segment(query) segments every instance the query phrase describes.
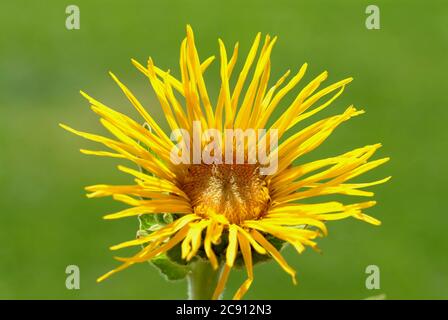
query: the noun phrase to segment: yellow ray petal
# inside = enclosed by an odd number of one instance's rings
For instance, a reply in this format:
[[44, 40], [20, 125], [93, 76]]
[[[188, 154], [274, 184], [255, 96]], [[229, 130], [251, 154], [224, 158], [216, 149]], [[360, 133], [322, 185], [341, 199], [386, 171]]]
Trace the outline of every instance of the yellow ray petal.
[[[282, 144], [279, 148], [279, 157], [283, 157], [279, 162], [278, 172], [282, 170], [292, 163], [297, 158], [302, 155], [310, 152], [316, 148], [325, 141], [328, 136], [332, 133], [334, 129], [344, 122], [355, 116], [362, 114], [363, 112], [362, 110], [358, 111], [354, 107], [350, 106], [342, 115], [334, 117], [323, 123], [323, 128], [315, 134], [314, 134], [303, 142], [298, 148], [289, 153], [286, 152], [286, 145]], [[292, 143], [288, 146], [292, 149]], [[285, 149], [280, 150], [283, 146]]]
[[230, 128], [233, 126], [234, 112], [232, 108], [230, 95], [229, 82], [228, 66], [227, 55], [226, 51], [225, 46], [221, 39], [218, 40], [219, 44], [221, 61], [220, 75], [221, 73], [221, 88], [223, 92], [224, 105], [225, 113], [225, 123], [224, 128]]
[[[316, 227], [323, 232], [324, 236], [328, 234], [327, 228], [323, 222], [317, 219], [302, 217], [281, 217], [283, 218], [277, 217], [272, 217], [267, 218], [263, 218], [261, 222], [264, 224], [272, 225], [285, 226], [294, 226], [307, 225]], [[252, 221], [246, 221], [246, 226], [251, 226]]]
[[277, 262], [285, 271], [286, 272], [291, 275], [293, 283], [297, 285], [296, 278], [296, 273], [294, 269], [289, 266], [282, 256], [278, 250], [257, 231], [252, 229], [251, 234], [257, 242], [261, 244], [271, 255]]
[[233, 267], [234, 262], [236, 258], [237, 251], [238, 251], [237, 230], [236, 225], [232, 224], [230, 225], [229, 226], [229, 241], [226, 252], [226, 263], [229, 267]]
[[109, 214], [103, 217], [104, 219], [109, 220], [114, 219], [118, 219], [126, 217], [136, 216], [142, 214], [163, 213], [167, 212], [170, 213], [183, 214], [187, 214], [192, 212], [190, 207], [186, 205], [176, 204], [170, 204], [166, 202], [168, 201], [162, 200], [151, 200], [141, 206], [127, 209], [111, 214]]
[[199, 58], [195, 44], [193, 31], [190, 25], [187, 25], [187, 40], [189, 60], [190, 60], [197, 83], [198, 90], [204, 107], [209, 127], [214, 125], [215, 121], [214, 119], [214, 115], [208, 94], [205, 82], [202, 75]]
[[157, 189], [163, 192], [171, 192], [180, 196], [188, 200], [188, 196], [178, 187], [174, 184], [168, 180], [157, 178], [153, 176], [150, 176], [146, 174], [136, 170], [128, 168], [121, 165], [117, 167], [121, 171], [132, 175], [144, 181], [143, 186], [157, 190]]
[[388, 157], [384, 158], [369, 162], [352, 171], [350, 175], [349, 174], [345, 181], [362, 174], [363, 173], [373, 169], [389, 161], [390, 159], [391, 158]]
[[272, 127], [279, 129], [279, 136], [280, 138], [285, 131], [289, 124], [294, 118], [300, 114], [303, 105], [303, 101], [313, 93], [319, 86], [322, 82], [326, 80], [328, 73], [325, 71], [318, 76], [314, 79], [301, 90], [294, 101], [273, 125]]
[[353, 214], [353, 217], [359, 220], [366, 222], [375, 226], [379, 226], [381, 225], [381, 221], [375, 218], [365, 214], [361, 213], [357, 213]]
[[161, 239], [163, 240], [184, 227], [191, 222], [198, 220], [200, 217], [194, 214], [188, 214], [190, 215], [185, 215], [177, 219], [173, 222], [156, 231], [155, 231], [148, 235], [140, 238], [124, 242], [110, 247], [111, 250], [116, 250], [121, 249], [126, 247], [140, 245], [157, 239]]
[[257, 242], [254, 239], [249, 232], [248, 232], [243, 228], [237, 225], [238, 233], [246, 238], [252, 246], [258, 253], [263, 255], [267, 253], [265, 249]]
[[125, 262], [142, 262], [147, 261], [162, 253], [163, 253], [171, 249], [179, 243], [184, 239], [189, 229], [188, 224], [181, 229], [172, 237], [165, 243], [157, 248], [152, 250], [148, 250], [148, 246], [144, 248], [141, 252], [136, 255], [132, 257], [128, 258], [115, 257], [117, 260]]
[[288, 83], [284, 88], [280, 89], [278, 93], [274, 97], [267, 107], [263, 114], [261, 118], [257, 123], [257, 128], [265, 128], [266, 125], [271, 115], [285, 95], [293, 89], [300, 81], [303, 77], [309, 64], [305, 63], [301, 67], [297, 73]]
[[342, 183], [338, 185], [334, 186], [330, 186], [326, 187], [319, 183], [310, 185], [306, 185], [305, 187], [312, 188], [320, 188], [319, 195], [337, 194], [351, 195], [360, 196], [372, 197], [375, 194], [373, 192], [369, 192], [362, 190], [358, 190], [358, 188], [363, 188], [372, 186], [384, 183], [390, 180], [390, 175], [389, 177], [368, 183], [355, 183], [351, 184], [347, 183], [347, 184]]
[[252, 228], [272, 235], [280, 239], [288, 242], [294, 245], [298, 252], [302, 253], [304, 249], [304, 245], [307, 245], [315, 249], [317, 248], [317, 244], [312, 240], [321, 234], [315, 230], [308, 230], [271, 224], [263, 220], [258, 221], [252, 221], [247, 224], [253, 227]]
[[148, 190], [139, 185], [109, 185], [101, 184], [99, 185], [94, 185], [85, 187], [85, 190], [92, 193], [86, 195], [89, 198], [100, 197], [111, 196], [119, 194], [125, 194], [135, 196], [137, 196], [148, 199], [156, 199], [168, 201], [172, 199], [178, 199], [178, 196], [174, 195], [175, 194], [157, 192]]
[[[114, 274], [125, 269], [135, 263], [149, 260], [161, 253], [165, 252], [169, 250], [180, 242], [184, 237], [188, 228], [184, 227], [172, 238], [168, 242], [154, 250], [148, 253], [143, 256], [139, 253], [133, 257], [129, 258], [118, 258], [116, 259], [125, 262], [120, 266], [97, 279], [97, 282], [100, 282], [104, 280]], [[141, 252], [146, 252], [148, 249], [148, 247], [141, 250]]]
[[171, 140], [167, 136], [165, 133], [153, 119], [150, 115], [137, 99], [127, 87], [110, 71], [110, 75], [113, 79], [115, 81], [131, 103], [141, 115], [143, 118], [151, 127], [164, 142], [171, 146], [172, 144]]
[[186, 260], [189, 261], [196, 255], [201, 245], [202, 239], [202, 231], [206, 228], [209, 223], [210, 222], [206, 220], [202, 220], [191, 225], [190, 234], [191, 232], [191, 241], [192, 245], [191, 249], [189, 253], [186, 257]]
[[321, 111], [333, 103], [343, 92], [345, 88], [345, 85], [343, 85], [336, 94], [334, 94], [331, 98], [321, 105], [308, 112], [298, 115], [289, 125], [287, 129], [288, 130], [294, 126], [298, 123], [308, 118]]
[[[374, 168], [388, 161], [389, 158], [380, 159], [375, 161], [372, 161], [362, 165], [370, 155], [366, 154], [355, 161], [343, 171], [334, 178], [326, 182], [313, 187], [305, 191], [296, 192], [286, 196], [281, 197], [277, 195], [276, 201], [280, 202], [287, 202], [323, 195], [328, 194], [332, 191], [351, 194], [357, 193], [346, 188], [341, 190], [342, 183], [365, 172]], [[324, 176], [323, 179], [331, 178], [331, 176]], [[294, 185], [297, 186], [302, 183], [298, 183]]]
[[232, 110], [236, 111], [240, 94], [248, 74], [256, 55], [260, 41], [261, 37], [261, 33], [258, 33], [255, 38], [244, 64], [243, 68], [238, 78], [237, 82], [233, 91], [231, 102]]
[[201, 64], [200, 68], [202, 73], [206, 73], [205, 72], [211, 64], [215, 59], [217, 57], [213, 56], [210, 56], [210, 57], [203, 61]]
[[149, 145], [150, 145], [152, 149], [162, 157], [163, 157], [165, 152], [168, 156], [172, 148], [168, 145], [160, 138], [130, 118], [123, 114], [113, 110], [98, 102], [84, 93], [83, 93], [89, 100], [92, 104], [91, 109], [96, 113], [124, 132], [128, 135], [140, 141], [144, 141], [145, 142], [150, 141]]
[[279, 213], [291, 213], [306, 214], [304, 215], [311, 214], [316, 214], [323, 213], [340, 211], [344, 208], [343, 204], [339, 202], [332, 201], [330, 202], [326, 202], [314, 204], [307, 204], [293, 203], [278, 205], [269, 209], [268, 213], [265, 217], [270, 217], [274, 214]]
[[127, 262], [112, 270], [103, 275], [96, 280], [98, 283], [103, 281], [111, 276], [116, 273], [125, 269], [134, 264], [133, 262]]
[[[171, 85], [183, 96], [185, 96], [184, 90], [181, 81], [177, 80], [174, 76], [168, 75], [167, 77]], [[132, 64], [141, 72], [148, 77], [149, 77], [149, 73], [147, 68], [134, 59], [131, 59]], [[159, 68], [155, 66], [155, 71], [158, 76], [163, 76], [167, 73], [166, 72]]]
[[[289, 119], [290, 123], [287, 125], [285, 130], [289, 130], [291, 128], [300, 121], [325, 108], [326, 107], [343, 92], [344, 87], [354, 79], [350, 77], [350, 78], [345, 79], [331, 85], [321, 90], [309, 98], [300, 105], [295, 112], [296, 112], [297, 116], [295, 118]], [[323, 97], [339, 88], [341, 90], [325, 104], [309, 112], [306, 117], [301, 117], [303, 112], [305, 111], [315, 103]], [[292, 109], [291, 112], [294, 112]]]
[[249, 122], [249, 118], [251, 113], [252, 108], [260, 78], [267, 65], [269, 62], [271, 52], [275, 43], [276, 43], [277, 37], [274, 37], [272, 41], [269, 41], [269, 37], [267, 37], [264, 49], [261, 54], [254, 72], [253, 78], [247, 90], [246, 94], [242, 103], [235, 122], [235, 127], [238, 128], [246, 129]]
[[[108, 130], [127, 146], [133, 148], [135, 154], [136, 152], [138, 156], [134, 156], [131, 154], [126, 155], [126, 158], [146, 169], [150, 172], [158, 176], [168, 177], [172, 180], [176, 180], [176, 174], [165, 165], [166, 162], [161, 161], [150, 152], [142, 146], [141, 147], [140, 143], [131, 138], [124, 132], [107, 120], [102, 119], [100, 120], [104, 127]], [[152, 144], [155, 150], [160, 152], [158, 153], [164, 155], [164, 152], [160, 150]], [[140, 137], [140, 134], [138, 134], [133, 137]], [[147, 135], [144, 139], [148, 137]]]
[[[168, 75], [167, 77], [170, 84], [173, 87], [183, 96], [185, 96], [185, 94], [182, 82], [177, 79], [171, 75]], [[136, 60], [135, 59], [131, 59], [132, 64], [141, 72], [148, 77], [148, 71], [146, 67], [145, 67]], [[202, 73], [204, 73], [215, 59], [215, 56], [212, 56], [208, 58], [201, 64], [201, 69]], [[163, 78], [167, 73], [167, 72], [161, 69], [156, 66], [154, 66], [155, 71], [157, 75]]]
[[181, 258], [184, 259], [187, 257], [191, 250], [191, 240], [192, 236], [191, 233], [191, 229], [190, 229], [182, 242], [181, 247]]
[[268, 83], [270, 75], [271, 66], [270, 61], [268, 61], [263, 71], [260, 81], [258, 89], [253, 106], [253, 108], [249, 122], [248, 128], [252, 128], [254, 123], [256, 119], [259, 119], [262, 109], [262, 101], [265, 96]]
[[87, 155], [91, 155], [108, 157], [117, 158], [127, 158], [123, 155], [118, 153], [114, 153], [105, 151], [97, 151], [84, 149], [80, 149], [80, 152]]
[[246, 268], [248, 279], [243, 283], [235, 294], [233, 298], [235, 300], [240, 300], [248, 290], [252, 283], [254, 278], [253, 271], [253, 267], [251, 249], [249, 242], [246, 237], [242, 235], [238, 232], [238, 239], [239, 245], [243, 258]]
[[213, 294], [212, 299], [213, 300], [218, 300], [221, 295], [224, 289], [227, 282], [228, 278], [231, 268], [226, 264], [225, 264], [216, 288]]
[[212, 240], [213, 231], [215, 227], [215, 223], [214, 221], [210, 221], [207, 228], [205, 237], [204, 242], [204, 249], [207, 256], [212, 266], [215, 270], [217, 270], [219, 266], [217, 258], [212, 248], [211, 242]]
[[[222, 130], [223, 122], [223, 108], [226, 101], [226, 96], [225, 87], [221, 86], [220, 92], [219, 93], [218, 100], [215, 112], [215, 122], [216, 120], [215, 128], [220, 131]], [[238, 55], [239, 44], [237, 42], [234, 47], [234, 50], [231, 58], [228, 64], [227, 70], [229, 79], [231, 76], [234, 68]]]
[[[62, 128], [86, 139], [100, 143], [123, 155], [123, 157], [141, 165], [147, 169], [152, 173], [158, 176], [165, 178], [175, 178], [175, 174], [158, 160], [151, 155], [144, 149], [140, 147], [138, 148], [130, 145], [97, 135], [92, 134], [78, 131], [67, 126], [62, 124], [59, 124]], [[149, 161], [152, 160], [160, 166], [156, 167]], [[138, 156], [144, 156], [148, 158], [144, 160], [138, 158]]]
[[[125, 115], [111, 109], [91, 97], [85, 93], [81, 91], [81, 94], [92, 104], [91, 109], [110, 123], [130, 137], [143, 142], [148, 146], [163, 159], [169, 161], [170, 157], [171, 147], [158, 137], [148, 130]], [[147, 150], [142, 150], [143, 148], [136, 149], [134, 148], [137, 155], [143, 154], [147, 157]], [[130, 148], [126, 146], [125, 149]]]
[[192, 96], [191, 89], [190, 81], [188, 71], [186, 52], [187, 40], [185, 37], [181, 44], [180, 53], [180, 57], [179, 61], [182, 81], [183, 89], [186, 102], [186, 105], [188, 121], [191, 124], [194, 119], [194, 100]]
[[166, 119], [169, 126], [170, 126], [171, 130], [175, 130], [179, 128], [179, 126], [177, 122], [170, 104], [167, 97], [165, 93], [165, 83], [169, 83], [166, 73], [163, 78], [164, 82], [161, 81], [157, 78], [153, 62], [151, 58], [149, 58], [147, 67], [148, 71], [148, 77], [150, 81], [152, 87], [161, 106]]
[[191, 130], [191, 126], [183, 109], [183, 108], [175, 96], [172, 87], [171, 83], [169, 81], [169, 74], [168, 72], [163, 75], [164, 82], [165, 88], [164, 86], [165, 94], [169, 102], [173, 107], [174, 113], [176, 117], [177, 121], [181, 127], [181, 128], [185, 129], [189, 131]]
[[[380, 146], [379, 143], [375, 145], [371, 145], [356, 149], [339, 156], [312, 162], [289, 169], [281, 173], [272, 180], [270, 188], [272, 196], [276, 199], [277, 202], [281, 202], [280, 197], [286, 196], [302, 187], [311, 185], [322, 180], [327, 180], [341, 175], [345, 173], [349, 172], [367, 161]], [[322, 171], [309, 176], [296, 182], [293, 182], [295, 179], [327, 166], [331, 166], [330, 167]], [[343, 182], [341, 179], [339, 182]]]

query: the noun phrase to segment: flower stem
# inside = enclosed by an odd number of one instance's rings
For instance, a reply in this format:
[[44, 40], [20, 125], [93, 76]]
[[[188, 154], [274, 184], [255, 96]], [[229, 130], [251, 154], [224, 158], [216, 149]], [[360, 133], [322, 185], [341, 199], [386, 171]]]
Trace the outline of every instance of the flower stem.
[[199, 259], [191, 264], [191, 270], [188, 276], [188, 296], [189, 300], [208, 300], [212, 299], [213, 294], [217, 284], [222, 268], [215, 270], [213, 268], [209, 262], [201, 259]]

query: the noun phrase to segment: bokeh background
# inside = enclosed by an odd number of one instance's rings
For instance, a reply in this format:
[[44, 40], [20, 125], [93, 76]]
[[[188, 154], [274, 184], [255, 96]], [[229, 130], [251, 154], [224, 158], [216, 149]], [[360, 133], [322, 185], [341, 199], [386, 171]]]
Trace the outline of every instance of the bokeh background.
[[[447, 191], [446, 177], [448, 97], [446, 87], [448, 40], [448, 4], [443, 1], [374, 1], [381, 11], [381, 30], [367, 30], [365, 25], [367, 1], [230, 0], [226, 1], [195, 0], [169, 1], [40, 1], [11, 0], [2, 2], [0, 16], [0, 299], [40, 298], [45, 299], [178, 299], [186, 297], [186, 282], [167, 282], [147, 264], [137, 265], [98, 285], [95, 278], [115, 266], [109, 246], [134, 237], [138, 222], [134, 218], [108, 222], [100, 218], [123, 207], [109, 199], [88, 200], [84, 195], [83, 186], [99, 183], [120, 183], [129, 181], [128, 177], [115, 169], [117, 161], [80, 155], [78, 150], [91, 144], [60, 129], [57, 124], [62, 121], [82, 130], [104, 133], [87, 103], [78, 93], [80, 89], [132, 116], [136, 113], [107, 74], [111, 69], [130, 87], [164, 127], [163, 116], [148, 82], [130, 63], [130, 57], [144, 62], [150, 54], [158, 65], [178, 76], [179, 47], [187, 22], [193, 25], [201, 58], [218, 53], [217, 37], [221, 37], [229, 49], [240, 40], [240, 57], [244, 57], [257, 31], [280, 36], [273, 54], [272, 80], [288, 69], [296, 70], [305, 61], [310, 64], [307, 81], [326, 69], [331, 73], [327, 84], [351, 75], [356, 79], [329, 110], [313, 119], [340, 112], [351, 103], [366, 109], [367, 113], [344, 124], [309, 159], [338, 154], [366, 144], [382, 142], [384, 146], [376, 157], [390, 156], [392, 161], [367, 175], [365, 180], [393, 175], [391, 183], [372, 188], [380, 204], [368, 211], [383, 221], [382, 227], [374, 227], [356, 220], [348, 220], [329, 223], [329, 237], [320, 240], [321, 255], [309, 250], [299, 257], [290, 247], [285, 250], [286, 257], [298, 271], [300, 285], [292, 285], [289, 277], [273, 262], [257, 266], [255, 282], [246, 297], [250, 299], [360, 299], [383, 294], [389, 299], [448, 299], [447, 214], [444, 204]], [[72, 3], [81, 9], [81, 29], [70, 31], [65, 28], [65, 7]], [[65, 286], [65, 267], [71, 264], [79, 265], [81, 272], [81, 289], [69, 291]], [[381, 290], [367, 290], [365, 268], [371, 264], [379, 265], [381, 272]], [[218, 89], [219, 63], [215, 63], [205, 75], [214, 97]], [[227, 298], [239, 286], [246, 274], [241, 271], [232, 273]]]

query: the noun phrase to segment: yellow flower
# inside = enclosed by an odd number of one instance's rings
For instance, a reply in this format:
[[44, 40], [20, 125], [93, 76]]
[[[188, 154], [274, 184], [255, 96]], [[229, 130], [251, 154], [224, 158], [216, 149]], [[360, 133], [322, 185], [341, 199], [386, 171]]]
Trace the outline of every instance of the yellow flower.
[[[113, 151], [80, 150], [86, 154], [127, 159], [138, 165], [143, 171], [119, 166], [120, 170], [134, 177], [135, 185], [98, 185], [87, 187], [89, 197], [110, 196], [129, 205], [128, 209], [104, 216], [106, 220], [157, 213], [173, 213], [176, 217], [174, 221], [145, 236], [113, 246], [112, 250], [131, 246], [144, 245], [143, 249], [130, 258], [116, 258], [124, 263], [97, 280], [100, 281], [136, 263], [147, 261], [177, 246], [181, 247], [182, 258], [190, 262], [201, 251], [216, 270], [222, 262], [224, 266], [213, 298], [218, 298], [223, 290], [230, 271], [238, 257], [242, 257], [248, 277], [233, 297], [240, 299], [253, 282], [253, 254], [269, 255], [295, 280], [296, 273], [272, 243], [274, 237], [290, 244], [301, 254], [307, 245], [317, 250], [315, 238], [328, 233], [324, 222], [352, 217], [379, 226], [379, 221], [363, 213], [364, 209], [374, 206], [375, 201], [347, 204], [334, 201], [310, 203], [309, 199], [319, 196], [337, 194], [371, 197], [373, 193], [362, 189], [385, 182], [391, 177], [368, 183], [354, 183], [350, 180], [386, 162], [388, 158], [368, 161], [381, 144], [368, 145], [333, 157], [293, 166], [295, 160], [319, 146], [341, 123], [364, 112], [350, 106], [341, 114], [326, 118], [291, 134], [297, 124], [329, 106], [343, 91], [352, 78], [345, 79], [319, 90], [319, 86], [327, 77], [327, 72], [322, 73], [305, 86], [272, 124], [268, 122], [286, 94], [295, 88], [307, 70], [307, 63], [283, 86], [290, 72], [286, 72], [273, 86], [268, 87], [271, 66], [270, 55], [277, 38], [266, 37], [256, 61], [261, 35], [257, 34], [232, 91], [230, 80], [238, 55], [237, 43], [229, 60], [223, 42], [219, 39], [221, 88], [216, 104], [212, 106], [203, 75], [215, 57], [201, 61], [196, 48], [192, 29], [187, 25], [187, 36], [182, 42], [180, 52], [181, 81], [155, 66], [150, 58], [146, 68], [133, 59], [132, 63], [149, 79], [159, 101], [171, 130], [185, 129], [189, 136], [179, 139], [186, 143], [193, 139], [193, 123], [198, 121], [203, 129], [217, 128], [225, 142], [224, 129], [268, 129], [268, 134], [257, 136], [257, 146], [263, 142], [276, 130], [280, 144], [273, 152], [279, 161], [274, 174], [263, 175], [260, 171], [261, 163], [247, 163], [247, 154], [244, 163], [213, 163], [173, 164], [171, 154], [176, 145], [131, 92], [114, 74], [110, 74], [148, 126], [142, 125], [123, 114], [113, 110], [84, 93], [93, 111], [99, 115], [105, 128], [113, 134], [114, 139], [77, 131], [64, 125], [62, 127], [80, 136], [103, 144]], [[218, 146], [224, 152], [227, 145], [218, 141]], [[225, 249], [217, 249], [222, 240], [226, 243]], [[209, 141], [202, 139], [199, 146], [204, 147]], [[243, 89], [250, 73], [251, 77], [243, 94]], [[184, 107], [179, 100], [180, 96], [186, 102]], [[315, 106], [323, 98], [322, 104]]]

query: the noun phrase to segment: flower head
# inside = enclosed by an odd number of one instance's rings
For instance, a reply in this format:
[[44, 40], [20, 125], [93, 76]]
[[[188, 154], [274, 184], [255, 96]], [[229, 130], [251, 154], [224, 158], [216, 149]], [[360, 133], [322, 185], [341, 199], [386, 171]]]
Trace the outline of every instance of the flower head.
[[[237, 43], [229, 60], [224, 43], [219, 39], [221, 88], [216, 103], [212, 103], [203, 76], [214, 57], [202, 61], [196, 48], [192, 29], [187, 25], [187, 37], [182, 41], [180, 53], [181, 80], [155, 66], [151, 57], [146, 67], [134, 60], [131, 61], [149, 80], [162, 108], [172, 133], [169, 137], [131, 92], [115, 75], [110, 74], [143, 119], [136, 121], [112, 109], [83, 93], [104, 126], [115, 138], [110, 138], [77, 131], [62, 124], [65, 129], [83, 137], [103, 144], [112, 151], [80, 150], [86, 154], [127, 159], [137, 165], [140, 170], [122, 166], [117, 167], [135, 178], [131, 185], [96, 185], [87, 187], [89, 197], [110, 196], [131, 206], [125, 210], [104, 216], [109, 219], [146, 215], [173, 214], [170, 221], [138, 238], [113, 246], [112, 250], [133, 246], [144, 246], [134, 257], [118, 258], [123, 264], [101, 277], [99, 281], [136, 263], [150, 260], [175, 248], [180, 248], [182, 259], [189, 261], [196, 258], [208, 259], [214, 268], [225, 265], [213, 297], [220, 297], [230, 271], [238, 259], [245, 265], [248, 277], [233, 298], [241, 298], [252, 284], [254, 255], [266, 255], [272, 258], [295, 280], [296, 273], [283, 258], [273, 240], [291, 244], [300, 254], [308, 246], [318, 251], [315, 238], [327, 234], [326, 221], [337, 220], [351, 217], [379, 226], [379, 221], [363, 213], [364, 209], [374, 206], [374, 201], [345, 204], [335, 201], [328, 202], [310, 201], [319, 196], [338, 194], [371, 197], [373, 193], [362, 189], [388, 181], [390, 177], [373, 182], [359, 183], [350, 180], [386, 162], [388, 158], [369, 161], [381, 144], [368, 145], [330, 158], [294, 165], [295, 161], [316, 148], [343, 122], [364, 112], [350, 106], [342, 113], [316, 122], [300, 130], [296, 129], [298, 124], [329, 106], [343, 91], [352, 78], [347, 78], [319, 90], [328, 73], [323, 72], [300, 90], [290, 104], [282, 107], [283, 113], [274, 121], [270, 122], [273, 112], [282, 105], [284, 96], [293, 90], [303, 77], [307, 68], [306, 63], [288, 81], [289, 71], [269, 87], [271, 63], [270, 55], [277, 38], [266, 37], [261, 46], [261, 34], [257, 35], [234, 85], [230, 81], [238, 55]], [[232, 130], [246, 131], [254, 129], [255, 136], [244, 135], [241, 139], [226, 134]], [[262, 147], [271, 149], [263, 161], [252, 155]], [[268, 161], [276, 160], [273, 172], [263, 172]], [[205, 161], [203, 155], [211, 157], [213, 161]], [[199, 160], [190, 162], [199, 152]], [[199, 141], [195, 131], [199, 125]], [[282, 139], [278, 147], [275, 139]], [[180, 156], [177, 162], [172, 159]]]

